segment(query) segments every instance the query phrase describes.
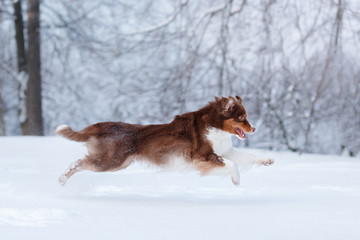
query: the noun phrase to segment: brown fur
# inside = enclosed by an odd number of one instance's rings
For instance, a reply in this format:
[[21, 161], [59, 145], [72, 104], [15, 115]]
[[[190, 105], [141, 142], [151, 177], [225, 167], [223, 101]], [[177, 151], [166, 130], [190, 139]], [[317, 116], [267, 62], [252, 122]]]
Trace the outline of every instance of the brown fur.
[[[240, 97], [236, 96], [236, 99], [232, 97], [226, 98], [217, 98], [206, 106], [200, 110], [176, 116], [172, 122], [167, 124], [153, 125], [144, 125], [131, 124], [120, 122], [107, 122], [97, 123], [77, 132], [66, 126], [60, 128], [55, 132], [64, 137], [74, 141], [85, 142], [88, 149], [88, 155], [84, 158], [74, 163], [70, 168], [62, 177], [67, 179], [75, 173], [82, 170], [89, 170], [98, 172], [119, 170], [128, 167], [134, 159], [145, 160], [149, 161], [159, 166], [165, 165], [169, 161], [169, 157], [176, 155], [184, 157], [190, 163], [204, 175], [212, 169], [224, 166], [222, 157], [215, 154], [211, 143], [207, 140], [206, 135], [209, 128], [217, 128], [228, 132], [232, 134], [236, 134], [235, 128], [239, 128], [246, 133], [251, 133], [255, 130], [246, 119], [246, 112]], [[244, 117], [240, 122], [239, 117]]]

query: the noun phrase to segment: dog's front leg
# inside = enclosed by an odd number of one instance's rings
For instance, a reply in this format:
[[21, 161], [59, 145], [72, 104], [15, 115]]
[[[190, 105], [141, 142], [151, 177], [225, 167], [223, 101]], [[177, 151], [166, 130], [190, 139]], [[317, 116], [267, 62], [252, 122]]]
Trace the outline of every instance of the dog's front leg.
[[221, 157], [215, 154], [210, 154], [207, 159], [203, 159], [195, 160], [194, 162], [196, 167], [200, 172], [203, 175], [230, 175], [232, 181], [234, 185], [238, 186], [240, 183], [240, 177], [238, 169], [236, 163], [228, 159], [224, 158]]
[[241, 152], [237, 149], [235, 148], [231, 148], [229, 151], [223, 154], [224, 157], [229, 159], [235, 162], [236, 163], [240, 166], [246, 168], [248, 168], [255, 164], [260, 165], [268, 166], [274, 163], [274, 160], [269, 158], [263, 158], [259, 157], [249, 154]]

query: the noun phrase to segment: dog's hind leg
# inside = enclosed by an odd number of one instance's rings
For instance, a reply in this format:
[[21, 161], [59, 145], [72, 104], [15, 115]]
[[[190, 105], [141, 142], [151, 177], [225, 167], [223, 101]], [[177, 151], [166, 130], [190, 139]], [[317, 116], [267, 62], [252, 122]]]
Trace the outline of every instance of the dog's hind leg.
[[59, 177], [59, 184], [62, 186], [64, 186], [69, 178], [76, 173], [83, 170], [92, 170], [88, 165], [88, 156], [84, 157], [86, 158], [80, 159], [71, 164], [69, 168]]

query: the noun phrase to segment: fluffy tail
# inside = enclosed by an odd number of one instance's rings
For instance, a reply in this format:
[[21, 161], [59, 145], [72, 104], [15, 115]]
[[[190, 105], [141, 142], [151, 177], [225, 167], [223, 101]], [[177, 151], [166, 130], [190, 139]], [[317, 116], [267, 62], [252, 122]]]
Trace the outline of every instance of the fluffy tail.
[[85, 133], [82, 131], [77, 132], [72, 130], [68, 125], [61, 125], [56, 128], [55, 133], [64, 137], [70, 140], [80, 142], [85, 142], [89, 139], [90, 135]]

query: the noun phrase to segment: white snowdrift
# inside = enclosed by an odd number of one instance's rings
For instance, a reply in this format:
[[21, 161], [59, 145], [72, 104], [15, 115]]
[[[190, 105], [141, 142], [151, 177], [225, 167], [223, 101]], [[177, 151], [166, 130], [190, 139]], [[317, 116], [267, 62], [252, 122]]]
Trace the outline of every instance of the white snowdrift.
[[2, 137], [0, 141], [0, 231], [1, 239], [136, 239], [253, 239], [289, 239], [293, 240], [314, 239], [360, 239], [360, 159], [333, 156], [311, 155], [300, 155], [283, 152], [273, 152], [245, 149], [257, 155], [266, 155], [275, 159], [275, 165], [268, 167], [256, 167], [246, 173], [242, 173], [240, 187], [234, 187], [229, 177], [201, 177], [195, 173], [165, 173], [140, 165], [134, 165], [125, 170], [113, 173], [102, 173], [82, 172], [75, 175], [70, 179], [65, 187], [59, 187], [57, 180], [59, 175], [74, 161], [82, 157], [86, 150], [82, 145], [56, 137]]

